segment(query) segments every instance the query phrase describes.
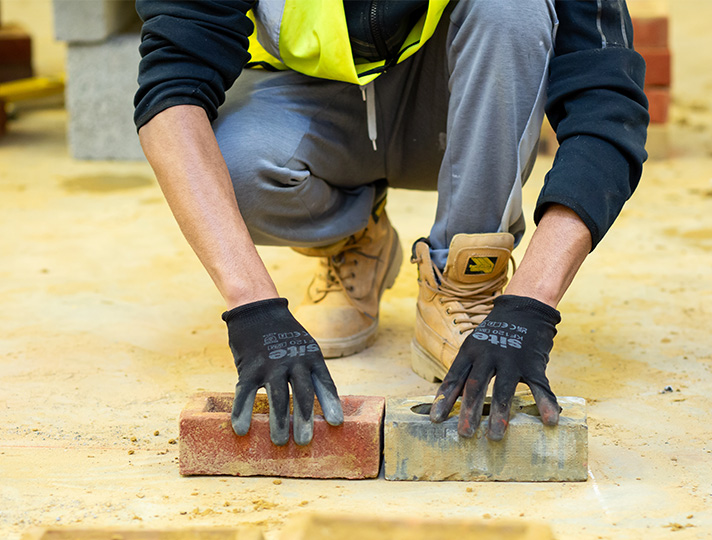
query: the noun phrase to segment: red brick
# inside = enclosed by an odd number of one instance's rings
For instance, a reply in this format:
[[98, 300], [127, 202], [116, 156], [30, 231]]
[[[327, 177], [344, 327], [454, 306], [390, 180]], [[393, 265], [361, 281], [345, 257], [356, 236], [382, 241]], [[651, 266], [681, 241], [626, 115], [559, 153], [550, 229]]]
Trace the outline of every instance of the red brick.
[[668, 120], [668, 113], [670, 101], [670, 92], [669, 88], [647, 87], [645, 91], [649, 101], [649, 110], [651, 123], [658, 124], [666, 123]]
[[643, 47], [649, 47], [668, 48], [668, 35], [669, 21], [667, 17], [650, 17], [648, 18], [633, 18], [634, 38], [634, 44], [636, 48]]
[[297, 446], [292, 437], [287, 445], [278, 448], [270, 441], [267, 396], [259, 393], [255, 402], [250, 432], [241, 438], [234, 433], [231, 424], [232, 393], [203, 393], [194, 397], [180, 414], [180, 433], [179, 466], [181, 475], [199, 475], [270, 476], [324, 478], [373, 478], [379, 474], [382, 443], [381, 428], [385, 401], [383, 397], [343, 396], [344, 424], [336, 428], [327, 424], [317, 403], [315, 401], [314, 438], [308, 446]]
[[645, 84], [652, 86], [670, 86], [671, 82], [671, 57], [669, 49], [661, 48], [646, 48], [642, 47], [636, 49], [643, 57], [646, 63], [646, 73]]
[[30, 36], [20, 28], [16, 26], [8, 26], [0, 27], [0, 64], [30, 64], [32, 53], [31, 40]]

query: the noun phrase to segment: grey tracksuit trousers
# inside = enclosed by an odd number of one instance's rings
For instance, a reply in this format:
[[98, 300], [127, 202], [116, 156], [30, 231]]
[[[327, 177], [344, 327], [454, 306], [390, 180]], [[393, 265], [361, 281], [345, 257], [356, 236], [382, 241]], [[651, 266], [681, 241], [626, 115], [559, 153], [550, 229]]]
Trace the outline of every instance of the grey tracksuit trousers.
[[350, 84], [312, 78], [293, 72], [244, 72], [230, 93], [214, 129], [233, 181], [239, 207], [256, 244], [304, 246], [327, 245], [365, 228], [375, 199], [386, 184], [397, 188], [438, 189], [437, 215], [429, 235], [435, 264], [443, 268], [451, 239], [457, 233], [511, 232], [518, 241], [525, 230], [521, 206], [521, 188], [532, 168], [543, 116], [548, 68], [557, 23], [553, 0], [462, 0], [450, 4], [434, 35], [418, 53], [382, 74], [365, 93], [372, 102], [371, 137], [376, 126], [376, 151], [369, 139], [368, 103], [363, 102], [362, 89]]

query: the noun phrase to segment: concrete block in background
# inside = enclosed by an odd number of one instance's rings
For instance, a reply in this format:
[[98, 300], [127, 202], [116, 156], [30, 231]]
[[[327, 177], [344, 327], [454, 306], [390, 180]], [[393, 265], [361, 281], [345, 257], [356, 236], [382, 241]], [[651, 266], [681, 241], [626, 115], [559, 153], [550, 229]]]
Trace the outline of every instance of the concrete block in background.
[[34, 529], [24, 533], [21, 540], [157, 540], [263, 540], [264, 538], [260, 530], [254, 527], [246, 526], [235, 528], [193, 528], [176, 530], [126, 529], [112, 528], [98, 528], [94, 529], [69, 527], [61, 528]]
[[57, 40], [73, 43], [84, 43], [101, 41], [125, 29], [131, 22], [140, 20], [135, 10], [134, 0], [53, 0], [55, 36]]
[[645, 18], [633, 18], [632, 20], [634, 31], [634, 44], [635, 48], [642, 47], [668, 48], [669, 25], [669, 21], [668, 17], [647, 17]]
[[414, 398], [392, 398], [387, 401], [384, 428], [384, 452], [385, 476], [387, 480], [542, 481], [583, 481], [587, 479], [588, 459], [588, 432], [586, 420], [585, 399], [564, 396], [557, 399], [563, 409], [558, 427], [546, 427], [541, 422], [532, 397], [516, 396], [512, 406], [512, 415], [508, 429], [503, 440], [498, 442], [489, 441], [484, 435], [488, 422], [488, 397], [481, 425], [473, 438], [467, 439], [459, 436], [457, 430], [459, 401], [447, 421], [440, 424], [431, 423], [428, 416], [434, 395]]
[[79, 159], [111, 159], [144, 160], [133, 121], [133, 97], [138, 87], [137, 80], [138, 66], [140, 59], [138, 48], [140, 37], [138, 32], [114, 36], [103, 42], [94, 44], [69, 44], [67, 60], [68, 82], [66, 96], [66, 102], [69, 113], [69, 142], [72, 156]]
[[520, 520], [461, 520], [448, 518], [437, 521], [414, 518], [388, 519], [380, 519], [369, 517], [351, 516], [313, 515], [299, 516], [291, 520], [279, 534], [279, 540], [324, 540], [347, 539], [382, 540], [404, 539], [413, 540], [553, 540], [554, 536], [546, 524], [530, 523]]
[[271, 442], [269, 432], [268, 400], [266, 394], [258, 394], [255, 402], [251, 427], [247, 435], [239, 437], [234, 433], [231, 424], [233, 395], [229, 393], [204, 393], [194, 397], [180, 415], [179, 467], [181, 475], [199, 475], [272, 476], [322, 478], [373, 478], [379, 474], [382, 444], [381, 429], [385, 399], [381, 397], [343, 396], [344, 424], [338, 427], [327, 425], [320, 408], [315, 401], [314, 438], [308, 446], [297, 446], [292, 437], [287, 445], [278, 447]]
[[646, 87], [645, 92], [649, 102], [649, 111], [651, 124], [663, 124], [668, 121], [668, 117], [670, 102], [670, 89], [665, 87]]

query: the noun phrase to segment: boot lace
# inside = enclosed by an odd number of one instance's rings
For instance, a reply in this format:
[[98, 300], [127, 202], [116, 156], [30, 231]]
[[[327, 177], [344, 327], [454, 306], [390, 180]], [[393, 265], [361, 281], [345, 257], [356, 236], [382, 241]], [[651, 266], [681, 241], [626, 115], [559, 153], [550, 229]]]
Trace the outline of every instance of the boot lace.
[[359, 238], [352, 237], [340, 252], [335, 255], [321, 258], [319, 262], [319, 270], [314, 277], [309, 290], [313, 292], [312, 300], [318, 302], [332, 292], [343, 291], [348, 294], [354, 290], [351, 281], [356, 278], [356, 268], [359, 264], [359, 258], [378, 259], [376, 255], [370, 255], [361, 250], [373, 241], [371, 237], [364, 234]]
[[[496, 278], [486, 282], [469, 285], [458, 285], [446, 279], [438, 268], [433, 265], [432, 267], [440, 286], [432, 286], [425, 280], [421, 278], [421, 284], [435, 294], [441, 304], [447, 304], [446, 313], [454, 316], [453, 324], [459, 327], [459, 333], [463, 334], [476, 328], [479, 324], [492, 310], [494, 298], [502, 294], [502, 290], [508, 281], [508, 269]], [[516, 262], [510, 254], [509, 262], [512, 267], [512, 272], [516, 271]], [[414, 262], [421, 263], [423, 258], [418, 258]]]

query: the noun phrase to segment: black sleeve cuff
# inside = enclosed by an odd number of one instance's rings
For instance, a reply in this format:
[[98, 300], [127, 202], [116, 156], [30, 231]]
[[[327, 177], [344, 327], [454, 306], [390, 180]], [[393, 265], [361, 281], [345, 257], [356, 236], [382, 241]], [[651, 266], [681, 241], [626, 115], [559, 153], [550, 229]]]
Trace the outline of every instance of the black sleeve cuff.
[[139, 51], [142, 57], [138, 72], [139, 88], [134, 99], [135, 110], [134, 120], [138, 130], [157, 114], [170, 107], [185, 104], [201, 106], [212, 122], [216, 117], [218, 109], [225, 99], [225, 93], [233, 84], [250, 58], [248, 51], [249, 38], [255, 27], [246, 14], [253, 4], [253, 0], [234, 0], [229, 2], [213, 0], [172, 2], [167, 0], [137, 0], [136, 5], [137, 12], [143, 21]]

